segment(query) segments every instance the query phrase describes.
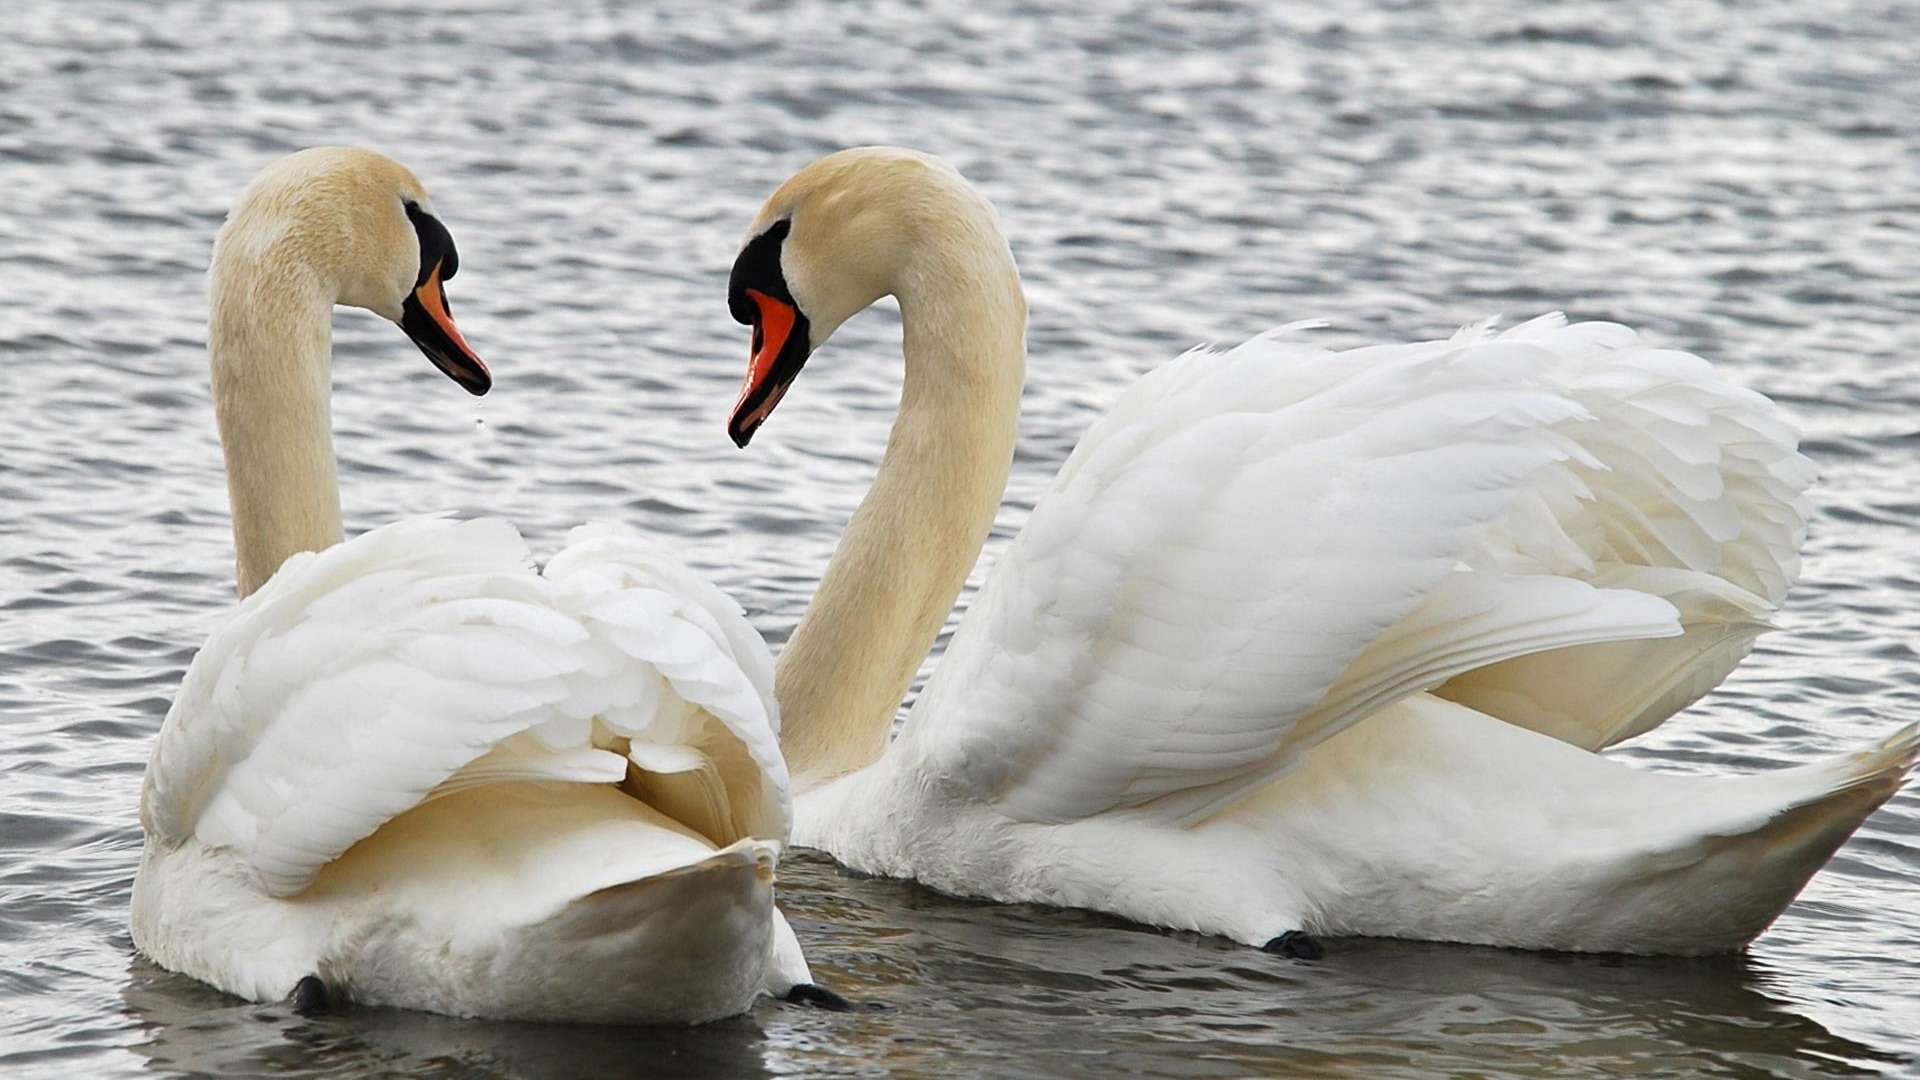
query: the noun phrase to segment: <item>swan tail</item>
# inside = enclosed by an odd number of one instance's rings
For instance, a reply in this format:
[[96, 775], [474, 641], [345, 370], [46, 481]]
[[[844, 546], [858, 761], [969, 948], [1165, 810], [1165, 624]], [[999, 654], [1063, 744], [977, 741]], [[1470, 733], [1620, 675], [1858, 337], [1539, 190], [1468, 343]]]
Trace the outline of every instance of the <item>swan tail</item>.
[[578, 964], [575, 975], [603, 983], [581, 997], [603, 1001], [598, 1018], [571, 1011], [555, 1020], [619, 1023], [646, 1016], [652, 1022], [701, 1023], [736, 1014], [761, 991], [773, 947], [773, 874], [781, 846], [766, 840], [743, 840], [690, 867], [599, 890], [580, 898], [534, 930], [533, 941], [551, 935], [561, 955], [588, 956], [628, 953], [635, 957], [632, 964]]
[[[496, 971], [513, 973], [484, 989], [466, 988], [468, 997], [478, 1001], [477, 1013], [526, 1020], [578, 1023], [702, 1023], [738, 1013], [761, 991], [773, 948], [773, 879], [780, 845], [766, 840], [744, 840], [688, 865], [603, 887], [573, 899], [544, 920], [511, 936], [505, 952], [491, 958]], [[551, 989], [556, 980], [568, 986], [563, 994]]]
[[[765, 840], [744, 840], [697, 863], [601, 888], [577, 898], [539, 926], [539, 932], [577, 944], [639, 933], [643, 927], [658, 940], [675, 940], [693, 927], [704, 927], [716, 916], [739, 904], [767, 906], [780, 845]], [[653, 924], [666, 919], [680, 928], [663, 932]], [[771, 949], [770, 932], [762, 932], [762, 944]]]
[[1422, 694], [1395, 705], [1314, 748], [1310, 767], [1288, 774], [1255, 800], [1224, 812], [1226, 826], [1266, 828], [1279, 843], [1323, 857], [1330, 885], [1312, 887], [1306, 932], [1381, 935], [1567, 951], [1691, 955], [1737, 952], [1766, 928], [1873, 811], [1898, 791], [1920, 756], [1920, 726], [1903, 727], [1875, 745], [1811, 764], [1736, 777], [1685, 775], [1637, 768], [1439, 698]]
[[1758, 815], [1738, 813], [1717, 830], [1719, 838], [1766, 837], [1775, 832], [1787, 815], [1810, 810], [1816, 812], [1802, 829], [1787, 829], [1780, 839], [1794, 839], [1808, 824], [1820, 826], [1815, 832], [1836, 831], [1832, 847], [1837, 847], [1865, 816], [1892, 796], [1902, 786], [1920, 756], [1920, 724], [1907, 724], [1876, 744], [1838, 757], [1741, 780], [1753, 792], [1748, 804], [1760, 803], [1764, 808]]
[[[1630, 884], [1646, 904], [1666, 895], [1674, 912], [1694, 911], [1692, 926], [1678, 921], [1672, 942], [1657, 938], [1621, 944], [1625, 951], [1694, 954], [1736, 951], [1764, 931], [1863, 822], [1904, 785], [1920, 756], [1920, 725], [1908, 724], [1875, 745], [1826, 761], [1737, 780], [1746, 798], [1718, 798], [1730, 812], [1681, 841], [1651, 855], [1635, 868]], [[1715, 785], [1726, 796], [1725, 781]]]
[[[1822, 846], [1821, 862], [1872, 812], [1899, 790], [1920, 758], [1920, 724], [1908, 724], [1878, 743], [1846, 755], [1752, 779], [1751, 784], [1779, 789], [1784, 797], [1773, 817], [1747, 836], [1766, 837], [1797, 847], [1803, 840]], [[1798, 814], [1806, 820], [1787, 821]]]

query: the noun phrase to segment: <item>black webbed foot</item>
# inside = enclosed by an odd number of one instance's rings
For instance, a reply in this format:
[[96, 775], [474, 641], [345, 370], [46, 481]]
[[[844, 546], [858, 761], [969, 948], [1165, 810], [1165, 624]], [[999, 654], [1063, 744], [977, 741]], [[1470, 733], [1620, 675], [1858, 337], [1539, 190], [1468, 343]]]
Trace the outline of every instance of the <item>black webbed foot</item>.
[[1300, 930], [1289, 930], [1270, 940], [1261, 947], [1263, 951], [1277, 955], [1295, 959], [1313, 961], [1321, 959], [1323, 955], [1322, 946], [1313, 938]]
[[810, 1006], [830, 1011], [840, 1012], [851, 1011], [854, 1007], [852, 1003], [840, 995], [816, 984], [807, 983], [794, 985], [785, 996], [784, 1000], [790, 1003]]
[[304, 1016], [312, 1016], [330, 1012], [332, 1005], [331, 996], [325, 983], [316, 975], [311, 974], [299, 979], [289, 996], [289, 1000], [295, 1013]]

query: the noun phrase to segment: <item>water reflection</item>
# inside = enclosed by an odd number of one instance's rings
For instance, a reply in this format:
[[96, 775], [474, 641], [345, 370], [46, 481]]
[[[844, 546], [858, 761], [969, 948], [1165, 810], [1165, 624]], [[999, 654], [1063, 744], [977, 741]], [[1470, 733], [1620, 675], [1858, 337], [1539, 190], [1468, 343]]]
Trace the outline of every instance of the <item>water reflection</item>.
[[752, 1016], [690, 1029], [641, 1029], [524, 1024], [455, 1019], [391, 1009], [358, 1009], [334, 1016], [302, 1018], [283, 1005], [261, 1006], [238, 1001], [135, 958], [122, 999], [146, 1038], [135, 1046], [150, 1073], [173, 1077], [327, 1076], [332, 1077], [523, 1077], [556, 1080], [597, 1080], [634, 1075], [755, 1078], [773, 1075], [764, 1058], [765, 1037]]
[[782, 871], [824, 979], [892, 1010], [834, 1017], [768, 1004], [741, 1021], [690, 1034], [527, 1029], [371, 1011], [311, 1022], [229, 1000], [123, 958], [140, 768], [185, 664], [233, 593], [226, 501], [203, 366], [207, 247], [238, 186], [277, 153], [345, 140], [393, 151], [422, 174], [462, 245], [461, 316], [501, 380], [487, 400], [450, 392], [364, 312], [338, 319], [335, 411], [350, 529], [441, 506], [510, 514], [544, 551], [580, 519], [626, 520], [661, 538], [742, 601], [775, 642], [791, 629], [879, 455], [900, 379], [897, 317], [878, 312], [846, 328], [747, 456], [723, 432], [746, 347], [723, 302], [733, 243], [771, 185], [816, 153], [869, 140], [921, 145], [960, 164], [999, 204], [1030, 288], [1032, 351], [1020, 446], [996, 552], [1089, 422], [1141, 369], [1200, 340], [1233, 341], [1290, 318], [1328, 317], [1328, 346], [1431, 335], [1480, 316], [1565, 304], [1578, 316], [1625, 320], [1790, 403], [1824, 472], [1806, 566], [1777, 633], [1702, 707], [1629, 750], [1635, 764], [1724, 773], [1803, 762], [1920, 714], [1913, 545], [1920, 368], [1913, 361], [1913, 191], [1920, 189], [1916, 6], [1801, 0], [1677, 7], [1652, 0], [1312, 5], [1114, 1], [866, 5], [856, 20], [825, 4], [580, 3], [372, 6], [269, 0], [239, 6], [17, 0], [0, 17], [0, 159], [13, 215], [0, 265], [0, 735], [0, 1073], [15, 1077], [162, 1075], [932, 1075], [1057, 1076], [1834, 1075], [1917, 1071], [1920, 1022], [1920, 787], [1889, 803], [1743, 962], [1620, 961], [1367, 941], [1338, 942], [1324, 964], [1292, 966], [1222, 942], [1148, 933], [1082, 914], [968, 904], [799, 858]]
[[123, 994], [148, 1070], [165, 1076], [361, 1076], [600, 1078], [633, 1074], [728, 1078], [805, 1074], [948, 1077], [963, 1060], [967, 1075], [1090, 1078], [1120, 1075], [1362, 1077], [1629, 1075], [1654, 1076], [1872, 1076], [1911, 1061], [1835, 1034], [1766, 990], [1769, 975], [1745, 958], [1672, 959], [1559, 955], [1367, 939], [1335, 939], [1321, 964], [1292, 964], [1219, 939], [1146, 931], [1095, 914], [960, 902], [913, 885], [854, 876], [809, 852], [785, 865], [787, 904], [825, 982], [864, 1004], [856, 1014], [831, 1014], [765, 1001], [749, 1017], [693, 1030], [636, 1030], [491, 1023], [373, 1008], [308, 1020], [281, 1007], [243, 1004], [135, 959]]
[[910, 884], [861, 878], [806, 852], [783, 865], [790, 907], [821, 975], [852, 996], [889, 1002], [896, 1012], [846, 1019], [842, 1039], [888, 1059], [896, 1075], [937, 1074], [944, 1052], [958, 1047], [995, 1064], [1003, 1075], [1106, 1077], [1135, 1070], [1169, 1075], [1168, 1043], [1182, 1043], [1177, 1076], [1272, 1074], [1327, 1077], [1483, 1075], [1868, 1075], [1909, 1060], [1836, 1035], [1767, 990], [1767, 974], [1744, 956], [1697, 959], [1600, 957], [1365, 939], [1331, 939], [1328, 960], [1312, 965], [1289, 963], [1219, 939], [1147, 931], [1094, 914], [956, 901]]

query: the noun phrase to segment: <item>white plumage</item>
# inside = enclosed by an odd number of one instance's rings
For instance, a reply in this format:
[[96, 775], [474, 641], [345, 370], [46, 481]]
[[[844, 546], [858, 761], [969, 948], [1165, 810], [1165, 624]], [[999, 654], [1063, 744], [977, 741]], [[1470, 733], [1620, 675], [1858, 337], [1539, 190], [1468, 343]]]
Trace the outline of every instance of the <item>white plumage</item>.
[[[789, 220], [775, 285], [738, 278], [767, 264], [750, 249], [736, 266], [736, 286], [791, 297], [798, 313], [829, 330], [882, 292], [898, 293], [905, 327], [908, 384], [886, 461], [778, 670], [799, 794], [795, 837], [863, 871], [914, 878], [951, 893], [1090, 908], [1261, 945], [1290, 931], [1418, 937], [1542, 948], [1695, 953], [1736, 949], [1761, 931], [1867, 815], [1902, 784], [1920, 744], [1914, 725], [1850, 757], [1746, 778], [1711, 778], [1636, 771], [1592, 752], [1651, 729], [1713, 688], [1747, 652], [1795, 577], [1814, 471], [1770, 401], [1724, 382], [1697, 356], [1643, 346], [1627, 327], [1546, 316], [1499, 334], [1483, 323], [1446, 340], [1327, 352], [1288, 327], [1224, 352], [1196, 350], [1145, 375], [1085, 435], [987, 580], [896, 739], [873, 761], [830, 693], [836, 672], [904, 683], [933, 629], [901, 613], [952, 597], [958, 575], [903, 567], [893, 551], [964, 540], [942, 511], [980, 478], [1004, 478], [1005, 460], [985, 432], [1011, 431], [1022, 357], [1017, 279], [983, 200], [948, 168], [918, 154], [873, 147], [832, 156], [803, 170], [769, 200], [754, 233]], [[942, 523], [946, 540], [902, 535], [921, 521]], [[928, 387], [964, 386], [971, 395], [942, 402]], [[867, 590], [843, 566], [892, 580]]]
[[133, 902], [136, 937], [154, 959], [249, 998], [279, 998], [310, 973], [361, 1002], [537, 1019], [694, 1021], [735, 1012], [761, 990], [774, 942], [770, 874], [789, 823], [785, 771], [777, 751], [770, 657], [736, 605], [625, 529], [582, 526], [541, 575], [511, 524], [435, 517], [395, 522], [317, 553], [296, 554], [219, 628], [196, 657], [154, 748], [142, 810], [149, 843]]
[[773, 905], [773, 868], [790, 827], [790, 788], [777, 740], [771, 657], [736, 605], [627, 529], [582, 526], [540, 574], [515, 528], [498, 520], [409, 519], [342, 540], [328, 418], [328, 321], [335, 302], [368, 307], [399, 322], [437, 364], [477, 394], [490, 377], [452, 323], [442, 285], [458, 260], [416, 179], [392, 161], [363, 151], [329, 148], [298, 153], [267, 169], [243, 194], [214, 248], [209, 354], [232, 503], [241, 602], [196, 656], [155, 743], [141, 806], [147, 845], [132, 890], [133, 943], [156, 962], [243, 997], [318, 1007], [338, 999], [526, 1021], [693, 1023], [743, 1012], [763, 989], [780, 994], [810, 979], [796, 939]]

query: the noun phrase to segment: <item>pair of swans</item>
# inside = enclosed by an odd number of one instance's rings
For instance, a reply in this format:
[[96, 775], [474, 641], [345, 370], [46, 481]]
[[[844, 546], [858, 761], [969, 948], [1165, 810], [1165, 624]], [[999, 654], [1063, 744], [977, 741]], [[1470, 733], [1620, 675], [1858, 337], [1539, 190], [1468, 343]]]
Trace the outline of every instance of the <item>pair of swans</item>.
[[895, 709], [979, 553], [1008, 475], [1024, 358], [1024, 300], [1009, 251], [985, 198], [935, 158], [872, 147], [829, 156], [798, 172], [766, 202], [734, 267], [728, 301], [755, 341], [729, 434], [743, 447], [834, 329], [883, 295], [899, 300], [907, 365], [899, 414], [879, 470], [776, 667], [732, 603], [623, 530], [588, 526], [537, 575], [516, 533], [497, 521], [408, 520], [342, 543], [327, 426], [327, 309], [344, 302], [396, 319], [451, 377], [481, 393], [488, 375], [450, 323], [440, 283], [458, 264], [418, 182], [390, 161], [357, 151], [308, 151], [268, 170], [242, 198], [216, 247], [210, 343], [244, 603], [196, 659], [156, 746], [142, 812], [149, 839], [133, 898], [135, 943], [156, 960], [245, 997], [330, 996], [493, 1017], [687, 1022], [812, 983], [771, 898], [771, 870], [792, 814], [792, 838], [857, 867], [965, 895], [1096, 909], [1311, 958], [1317, 934], [1377, 934], [1541, 948], [1693, 953], [1735, 950], [1761, 931], [1911, 768], [1920, 739], [1913, 725], [1856, 754], [1753, 777], [1720, 779], [1635, 772], [1593, 752], [1656, 726], [1711, 688], [1743, 657], [1795, 575], [1812, 470], [1769, 401], [1719, 381], [1697, 357], [1642, 347], [1624, 327], [1540, 319], [1506, 332], [1329, 354], [1271, 334], [1224, 353], [1194, 351], [1146, 376], [1086, 435], [989, 579], [896, 739], [887, 740]]

